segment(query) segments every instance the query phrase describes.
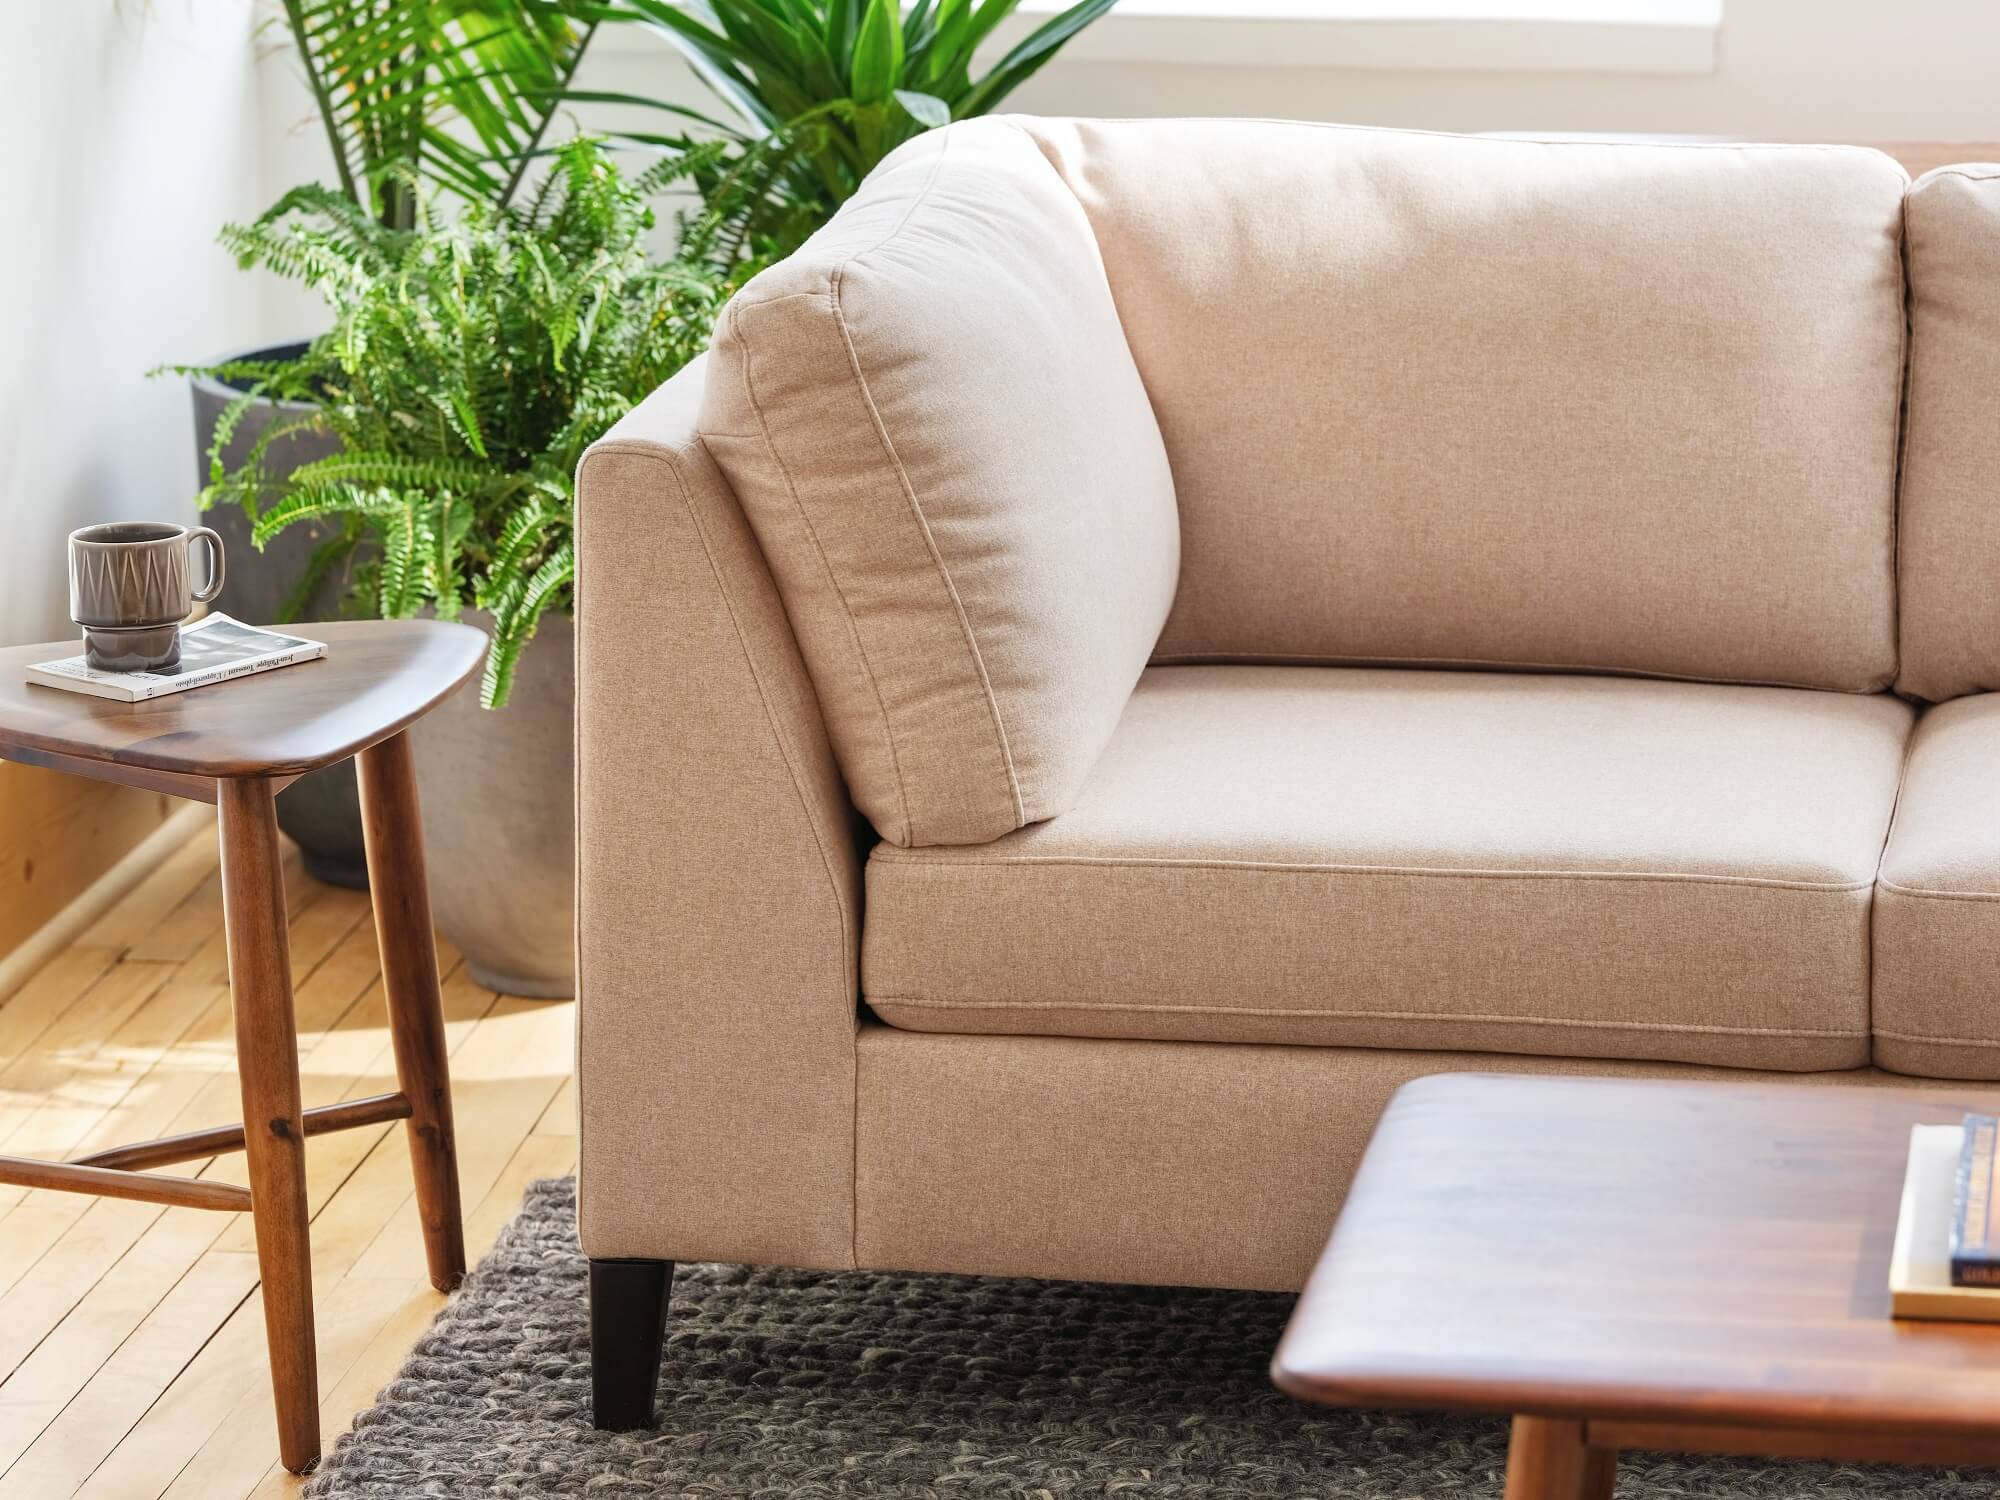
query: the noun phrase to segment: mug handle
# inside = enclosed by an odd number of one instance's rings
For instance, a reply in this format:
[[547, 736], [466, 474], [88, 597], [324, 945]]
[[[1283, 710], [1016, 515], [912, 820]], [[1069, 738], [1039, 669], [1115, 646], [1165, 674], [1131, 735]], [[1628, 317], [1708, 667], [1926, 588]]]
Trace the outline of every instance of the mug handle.
[[190, 529], [187, 540], [191, 551], [196, 540], [206, 540], [209, 550], [209, 576], [205, 586], [192, 594], [193, 602], [206, 603], [217, 597], [223, 585], [225, 567], [222, 540], [214, 530], [204, 527]]

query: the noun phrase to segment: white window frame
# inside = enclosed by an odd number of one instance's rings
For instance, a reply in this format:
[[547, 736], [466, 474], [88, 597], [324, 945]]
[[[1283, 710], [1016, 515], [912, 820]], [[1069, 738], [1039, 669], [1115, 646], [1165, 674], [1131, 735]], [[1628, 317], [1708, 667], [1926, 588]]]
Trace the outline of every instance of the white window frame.
[[[1239, 66], [1685, 75], [1713, 74], [1717, 66], [1723, 0], [1121, 0], [1115, 9], [1069, 42], [1064, 59]], [[1011, 45], [1069, 0], [1024, 0], [1021, 11], [1006, 23], [996, 41]]]

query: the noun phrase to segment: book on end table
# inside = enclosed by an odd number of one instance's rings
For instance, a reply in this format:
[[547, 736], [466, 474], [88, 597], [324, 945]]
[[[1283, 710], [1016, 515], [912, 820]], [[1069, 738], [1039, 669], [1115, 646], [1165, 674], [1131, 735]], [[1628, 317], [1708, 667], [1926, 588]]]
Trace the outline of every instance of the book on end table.
[[84, 654], [29, 666], [26, 672], [31, 681], [56, 688], [130, 703], [196, 688], [325, 656], [325, 643], [243, 624], [224, 614], [213, 614], [181, 629], [181, 661], [174, 667], [149, 671], [113, 672], [91, 668]]

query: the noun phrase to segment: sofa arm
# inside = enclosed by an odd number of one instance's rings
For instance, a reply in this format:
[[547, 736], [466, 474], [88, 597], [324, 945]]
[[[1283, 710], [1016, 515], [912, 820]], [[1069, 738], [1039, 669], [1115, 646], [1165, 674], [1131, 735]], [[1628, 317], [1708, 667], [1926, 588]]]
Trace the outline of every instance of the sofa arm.
[[774, 1262], [822, 1268], [853, 1265], [853, 1152], [860, 868], [851, 811], [781, 600], [734, 496], [694, 428], [705, 361], [695, 362], [631, 413], [584, 456], [577, 478], [577, 920], [580, 1237], [590, 1257]]

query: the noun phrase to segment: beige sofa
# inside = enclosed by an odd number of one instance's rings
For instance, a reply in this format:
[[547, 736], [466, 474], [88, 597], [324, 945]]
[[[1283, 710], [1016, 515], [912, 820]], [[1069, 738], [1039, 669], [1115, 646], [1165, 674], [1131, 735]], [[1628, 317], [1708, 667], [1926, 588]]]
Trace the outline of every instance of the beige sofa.
[[602, 1424], [648, 1417], [671, 1261], [706, 1259], [1280, 1288], [1301, 1283], [1386, 1095], [1410, 1077], [1462, 1068], [1640, 1074], [1704, 1067], [1843, 1077], [2000, 1078], [2000, 168], [1947, 168], [1914, 184], [1866, 149], [1553, 143], [1255, 122], [994, 120], [959, 124], [905, 146], [811, 244], [734, 299], [710, 354], [644, 403], [583, 461], [578, 497], [581, 1239], [592, 1262]]

